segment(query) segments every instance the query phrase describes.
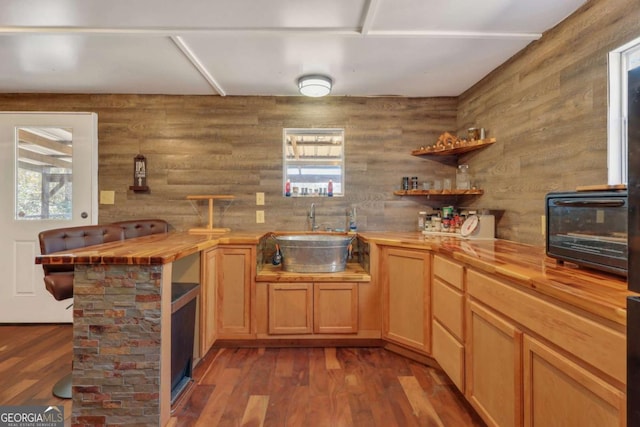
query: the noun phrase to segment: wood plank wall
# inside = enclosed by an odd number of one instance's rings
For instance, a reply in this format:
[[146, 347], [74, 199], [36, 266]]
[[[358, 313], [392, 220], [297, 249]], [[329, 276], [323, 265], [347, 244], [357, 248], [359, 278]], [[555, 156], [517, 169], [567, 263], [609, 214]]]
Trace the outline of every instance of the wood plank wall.
[[[413, 231], [417, 212], [428, 207], [454, 204], [493, 209], [499, 212], [498, 237], [525, 243], [542, 245], [541, 218], [544, 212], [544, 196], [548, 191], [570, 190], [579, 185], [606, 183], [607, 51], [640, 36], [640, 3], [636, 0], [593, 0], [457, 98], [327, 98], [310, 100], [299, 97], [232, 97], [198, 96], [0, 94], [1, 110], [96, 111], [99, 117], [99, 189], [116, 191], [116, 205], [100, 205], [99, 218], [101, 223], [140, 217], [162, 217], [178, 231], [206, 223], [206, 205], [193, 205], [184, 199], [187, 194], [234, 194], [237, 198], [231, 205], [221, 202], [216, 208], [216, 225], [247, 230], [297, 230], [309, 227], [306, 218], [310, 202], [316, 202], [318, 222], [343, 227], [346, 207], [357, 206], [359, 230]], [[282, 198], [282, 131], [284, 127], [345, 127], [346, 137], [346, 198], [288, 199]], [[483, 127], [499, 142], [487, 148], [462, 156], [459, 162], [469, 164], [476, 183], [486, 194], [459, 200], [439, 200], [392, 196], [402, 176], [418, 176], [421, 180], [454, 176], [454, 165], [410, 156], [409, 151], [434, 141], [445, 129], [463, 134], [469, 126]], [[130, 191], [133, 157], [140, 152], [148, 158], [150, 194], [135, 194]], [[255, 224], [255, 191], [266, 193], [265, 225]]]
[[[230, 204], [225, 201], [215, 202], [214, 227], [224, 226], [236, 230], [307, 230], [307, 213], [311, 202], [316, 202], [317, 223], [338, 227], [345, 227], [347, 207], [357, 206], [359, 230], [413, 230], [417, 221], [417, 211], [440, 202], [423, 198], [393, 196], [393, 191], [399, 189], [402, 176], [434, 177], [453, 176], [452, 166], [410, 156], [410, 151], [435, 140], [445, 130], [456, 128], [457, 102], [455, 98], [412, 99], [402, 98], [338, 98], [308, 99], [301, 97], [251, 97], [108, 95], [0, 94], [0, 109], [11, 111], [90, 111], [98, 113], [99, 131], [99, 190], [115, 190], [115, 204], [99, 206], [99, 223], [136, 218], [160, 217], [167, 220], [174, 229], [182, 230], [207, 224], [206, 201], [194, 205], [184, 197], [193, 194], [233, 194], [237, 198]], [[282, 134], [285, 127], [345, 127], [346, 167], [346, 196], [330, 198], [282, 198]], [[132, 193], [128, 188], [132, 185], [133, 158], [140, 153], [147, 157], [149, 194]], [[266, 207], [255, 206], [255, 191], [265, 192]], [[266, 224], [256, 225], [256, 209], [265, 209]]]
[[458, 125], [459, 132], [471, 126], [485, 127], [499, 142], [484, 150], [467, 155], [460, 160], [468, 162], [477, 182], [485, 191], [485, 196], [474, 202], [479, 206], [505, 210], [498, 227], [500, 237], [525, 243], [544, 244], [541, 228], [541, 217], [544, 213], [544, 197], [547, 192], [572, 190], [579, 185], [607, 184], [607, 52], [640, 36], [640, 3], [636, 0], [591, 0], [571, 16], [464, 93], [459, 100]]

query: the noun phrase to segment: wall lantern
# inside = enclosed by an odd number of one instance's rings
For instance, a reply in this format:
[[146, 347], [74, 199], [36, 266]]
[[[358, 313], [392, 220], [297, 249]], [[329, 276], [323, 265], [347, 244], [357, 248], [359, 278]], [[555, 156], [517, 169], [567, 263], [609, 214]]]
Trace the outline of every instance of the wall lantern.
[[146, 183], [147, 177], [147, 165], [145, 156], [140, 154], [134, 157], [133, 181], [133, 185], [128, 187], [135, 192], [148, 192], [149, 188]]

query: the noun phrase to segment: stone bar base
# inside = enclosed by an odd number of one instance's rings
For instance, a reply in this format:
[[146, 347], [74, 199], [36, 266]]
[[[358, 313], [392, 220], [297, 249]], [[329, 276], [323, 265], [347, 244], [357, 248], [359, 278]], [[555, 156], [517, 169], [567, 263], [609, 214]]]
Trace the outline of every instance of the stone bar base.
[[71, 425], [76, 426], [117, 425], [163, 425], [161, 384], [163, 353], [161, 347], [162, 337], [167, 331], [162, 332], [163, 292], [163, 273], [170, 276], [171, 266], [153, 265], [76, 265], [74, 287], [74, 335], [72, 388], [73, 398]]

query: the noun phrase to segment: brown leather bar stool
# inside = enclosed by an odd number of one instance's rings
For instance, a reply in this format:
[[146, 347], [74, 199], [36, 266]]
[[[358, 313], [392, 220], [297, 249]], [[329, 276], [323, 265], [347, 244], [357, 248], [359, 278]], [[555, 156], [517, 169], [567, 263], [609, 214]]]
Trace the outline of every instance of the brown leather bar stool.
[[[124, 230], [119, 225], [90, 225], [86, 226], [71, 227], [48, 230], [39, 233], [40, 250], [43, 255], [85, 247], [124, 239]], [[56, 300], [65, 300], [73, 297], [74, 264], [43, 264], [45, 288], [53, 295]], [[71, 372], [55, 384], [52, 394], [61, 398], [71, 398]]]
[[167, 233], [169, 230], [169, 225], [166, 220], [158, 219], [145, 219], [141, 220], [130, 220], [115, 222], [112, 225], [119, 225], [124, 231], [124, 238], [127, 239], [155, 234]]

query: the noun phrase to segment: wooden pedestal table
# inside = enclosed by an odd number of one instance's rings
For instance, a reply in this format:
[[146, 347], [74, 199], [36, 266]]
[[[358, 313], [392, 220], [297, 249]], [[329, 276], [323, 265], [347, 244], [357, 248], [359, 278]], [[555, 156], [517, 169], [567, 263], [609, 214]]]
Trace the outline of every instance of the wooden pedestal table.
[[222, 233], [230, 231], [230, 228], [213, 228], [213, 203], [214, 199], [222, 199], [231, 200], [236, 198], [232, 195], [188, 195], [186, 200], [208, 200], [208, 223], [206, 228], [195, 228], [189, 229], [190, 233], [204, 234], [209, 233]]

